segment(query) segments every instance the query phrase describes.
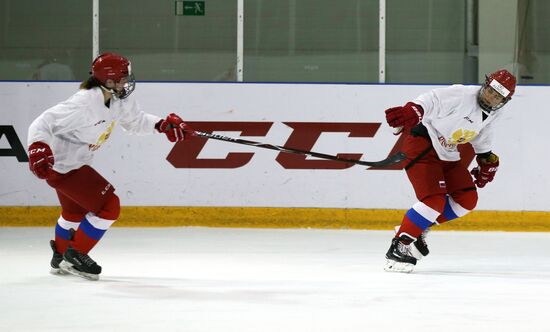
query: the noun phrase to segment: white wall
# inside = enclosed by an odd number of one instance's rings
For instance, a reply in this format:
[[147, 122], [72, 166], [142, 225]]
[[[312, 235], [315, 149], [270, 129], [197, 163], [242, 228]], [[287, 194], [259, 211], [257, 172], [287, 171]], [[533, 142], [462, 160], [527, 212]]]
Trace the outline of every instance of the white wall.
[[[228, 152], [255, 152], [249, 164], [233, 169], [176, 169], [165, 159], [173, 146], [161, 135], [139, 137], [126, 135], [118, 126], [108, 142], [97, 151], [94, 167], [113, 183], [124, 205], [313, 207], [408, 209], [416, 198], [403, 170], [368, 170], [360, 166], [340, 170], [306, 169], [285, 169], [275, 159], [278, 152], [224, 142], [209, 140], [201, 152], [199, 158], [225, 158]], [[138, 83], [135, 95], [144, 110], [162, 116], [173, 111], [189, 121], [253, 121], [274, 123], [265, 137], [241, 137], [283, 146], [293, 130], [282, 122], [356, 122], [383, 123], [373, 138], [349, 138], [346, 133], [323, 133], [311, 150], [329, 154], [346, 153], [363, 153], [363, 160], [377, 160], [385, 158], [397, 140], [384, 120], [384, 109], [404, 103], [435, 86], [382, 85], [281, 84], [180, 83]], [[514, 99], [503, 110], [506, 114], [498, 129], [494, 151], [501, 157], [501, 166], [494, 182], [480, 190], [479, 210], [531, 210], [550, 211], [548, 189], [549, 183], [547, 143], [550, 139], [548, 128], [550, 113], [545, 107], [550, 86], [518, 87]], [[27, 129], [32, 120], [47, 108], [68, 97], [78, 89], [78, 83], [18, 83], [2, 82], [0, 86], [0, 125], [13, 125], [22, 142], [26, 147]], [[0, 205], [58, 205], [54, 190], [28, 172], [28, 163], [20, 163], [13, 157], [0, 157]], [[10, 147], [3, 136], [0, 140], [0, 149]], [[240, 132], [217, 132], [225, 135], [239, 137]]]

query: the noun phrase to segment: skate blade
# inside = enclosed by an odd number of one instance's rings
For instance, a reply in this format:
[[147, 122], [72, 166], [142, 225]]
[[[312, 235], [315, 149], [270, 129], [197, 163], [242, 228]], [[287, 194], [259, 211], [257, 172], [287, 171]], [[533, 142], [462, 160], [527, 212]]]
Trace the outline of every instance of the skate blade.
[[68, 273], [64, 271], [59, 268], [51, 268], [50, 270], [50, 274], [55, 275], [68, 275]]
[[411, 273], [414, 269], [414, 265], [409, 263], [405, 263], [393, 261], [388, 259], [384, 269], [387, 273], [388, 272]]
[[66, 273], [81, 277], [88, 280], [95, 281], [99, 280], [99, 275], [82, 272], [76, 269], [69, 263], [63, 260], [60, 264], [60, 270], [61, 270]]

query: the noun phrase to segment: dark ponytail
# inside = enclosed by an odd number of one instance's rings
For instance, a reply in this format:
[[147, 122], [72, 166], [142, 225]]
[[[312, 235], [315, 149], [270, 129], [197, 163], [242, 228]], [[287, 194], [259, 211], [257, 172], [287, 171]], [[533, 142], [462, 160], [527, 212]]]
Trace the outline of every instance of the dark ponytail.
[[100, 87], [101, 85], [101, 84], [95, 77], [91, 76], [86, 80], [82, 81], [80, 85], [80, 89], [90, 90], [91, 89], [95, 87]]

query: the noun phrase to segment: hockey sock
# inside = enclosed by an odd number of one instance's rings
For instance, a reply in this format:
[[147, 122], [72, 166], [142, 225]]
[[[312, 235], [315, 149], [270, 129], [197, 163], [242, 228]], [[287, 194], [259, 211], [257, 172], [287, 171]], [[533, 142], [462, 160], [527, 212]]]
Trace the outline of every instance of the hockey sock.
[[67, 220], [62, 216], [60, 216], [57, 222], [55, 230], [55, 245], [57, 252], [61, 254], [65, 252], [71, 240], [72, 234], [71, 230], [75, 230], [78, 229], [80, 222], [76, 222]]
[[77, 251], [87, 254], [97, 243], [101, 239], [108, 228], [118, 219], [120, 212], [120, 205], [119, 198], [112, 192], [107, 199], [102, 209], [95, 214], [90, 211], [85, 217], [75, 235], [71, 245]]
[[401, 225], [395, 237], [400, 237], [404, 235], [411, 238], [411, 242], [417, 239], [424, 231], [424, 230], [433, 225], [443, 209], [445, 202], [443, 195], [434, 195], [426, 198], [422, 201], [415, 203], [412, 208], [407, 211], [404, 217]]
[[103, 236], [106, 231], [116, 220], [109, 220], [101, 218], [92, 213], [88, 213], [85, 218], [81, 223], [80, 226], [76, 232], [73, 241], [70, 243], [73, 248], [79, 252], [87, 254], [97, 243]]
[[446, 201], [445, 206], [443, 212], [437, 219], [437, 223], [441, 224], [446, 222], [463, 216], [467, 214], [474, 209], [477, 203], [477, 193], [474, 189], [474, 191], [462, 191], [457, 193], [452, 196], [446, 196]]

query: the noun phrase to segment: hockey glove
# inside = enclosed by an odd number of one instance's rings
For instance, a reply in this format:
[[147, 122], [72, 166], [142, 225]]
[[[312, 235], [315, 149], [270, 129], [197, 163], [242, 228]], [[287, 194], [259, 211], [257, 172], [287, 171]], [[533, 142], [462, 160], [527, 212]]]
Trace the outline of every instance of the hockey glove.
[[474, 178], [474, 182], [478, 188], [482, 188], [489, 182], [493, 180], [496, 173], [498, 169], [499, 164], [499, 160], [498, 156], [491, 152], [476, 156], [476, 160], [479, 165], [473, 169], [472, 169], [471, 173]]
[[385, 111], [387, 123], [392, 127], [396, 128], [398, 127], [411, 128], [418, 124], [422, 119], [424, 112], [421, 106], [411, 102], [409, 102], [403, 106], [393, 107], [386, 110]]
[[167, 137], [170, 142], [177, 142], [182, 141], [189, 136], [193, 136], [194, 130], [186, 124], [183, 121], [177, 114], [171, 113], [164, 119], [156, 123], [155, 128], [159, 133], [165, 133]]
[[50, 147], [46, 143], [40, 142], [35, 142], [30, 145], [28, 149], [29, 155], [29, 168], [38, 178], [43, 179], [47, 179], [51, 176], [53, 171], [54, 159], [52, 151]]

